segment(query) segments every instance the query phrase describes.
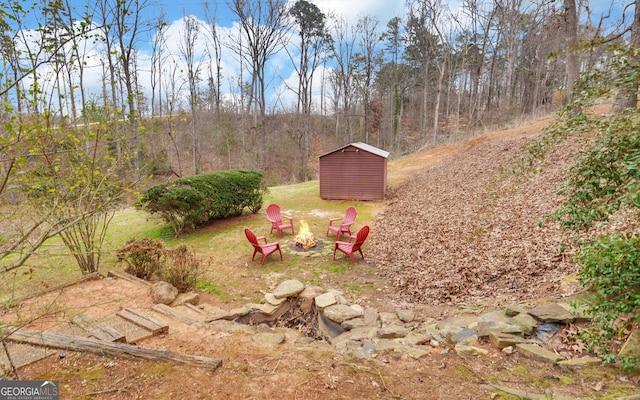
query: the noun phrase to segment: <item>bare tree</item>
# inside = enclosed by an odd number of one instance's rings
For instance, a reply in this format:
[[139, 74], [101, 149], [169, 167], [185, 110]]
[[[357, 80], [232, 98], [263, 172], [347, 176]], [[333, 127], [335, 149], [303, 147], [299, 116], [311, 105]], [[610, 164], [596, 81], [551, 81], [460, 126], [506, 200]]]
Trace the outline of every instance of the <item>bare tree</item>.
[[136, 45], [145, 23], [142, 19], [143, 12], [149, 5], [148, 0], [115, 0], [115, 5], [113, 5], [113, 12], [116, 35], [119, 53], [119, 59], [124, 79], [123, 79], [126, 90], [126, 94], [128, 110], [128, 117], [130, 128], [130, 146], [134, 149], [133, 159], [135, 174], [139, 173], [141, 164], [138, 137], [137, 134], [137, 98], [138, 88], [136, 84], [137, 80], [137, 71], [135, 66]]
[[404, 65], [400, 66], [401, 53], [403, 48], [401, 27], [401, 18], [395, 17], [388, 21], [386, 31], [382, 34], [381, 38], [384, 42], [384, 51], [390, 60], [382, 68], [378, 75], [377, 84], [378, 87], [386, 87], [391, 86], [391, 93], [386, 96], [390, 105], [390, 113], [392, 117], [388, 119], [390, 126], [389, 125], [390, 138], [388, 142], [393, 149], [398, 145], [398, 134], [400, 131], [404, 101], [404, 86], [402, 82], [404, 81]]
[[198, 88], [200, 77], [199, 77], [202, 64], [202, 61], [196, 53], [196, 46], [199, 39], [201, 29], [199, 20], [195, 16], [189, 15], [184, 17], [183, 21], [184, 25], [182, 34], [179, 43], [179, 47], [181, 55], [186, 64], [187, 72], [187, 80], [189, 88], [189, 103], [191, 114], [191, 133], [192, 159], [193, 173], [197, 175], [200, 171], [199, 160], [199, 144], [197, 126], [197, 113], [199, 92]]
[[332, 82], [336, 106], [335, 113], [335, 129], [336, 141], [340, 144], [339, 133], [342, 128], [341, 123], [341, 116], [345, 118], [344, 125], [345, 135], [348, 142], [353, 141], [353, 129], [351, 119], [352, 111], [353, 89], [353, 58], [356, 50], [355, 49], [356, 36], [353, 27], [349, 25], [348, 21], [339, 16], [332, 16], [333, 22], [333, 26], [332, 31], [334, 40], [332, 50], [332, 56], [336, 64], [333, 70]]
[[240, 55], [251, 67], [250, 100], [262, 117], [266, 112], [266, 100], [265, 96], [266, 80], [266, 66], [270, 57], [285, 45], [286, 31], [286, 2], [282, 0], [270, 0], [255, 2], [244, 0], [233, 0], [230, 5], [231, 10], [238, 18], [243, 35], [242, 42], [236, 40], [234, 49], [240, 54], [240, 48], [244, 47], [246, 51]]
[[[150, 76], [151, 98], [151, 112], [152, 118], [156, 116], [156, 114], [163, 115], [162, 98], [162, 83], [163, 66], [167, 58], [165, 53], [166, 39], [166, 31], [168, 26], [164, 12], [162, 12], [158, 17], [154, 24], [155, 30], [153, 35], [151, 44], [152, 48]], [[158, 103], [156, 107], [156, 92]]]
[[[222, 53], [222, 48], [221, 39], [218, 32], [216, 14], [217, 9], [211, 10], [209, 4], [210, 3], [205, 3], [205, 7], [211, 40], [210, 46], [213, 50], [211, 53], [214, 59], [214, 63], [210, 63], [210, 80], [214, 81], [210, 85], [214, 91], [214, 98], [216, 114], [217, 118], [220, 118], [222, 74], [222, 65], [221, 61]], [[212, 68], [215, 71], [211, 71]]]
[[411, 66], [419, 72], [415, 77], [416, 82], [414, 84], [421, 89], [422, 102], [418, 120], [421, 121], [419, 129], [422, 134], [421, 139], [424, 145], [428, 140], [427, 134], [428, 130], [429, 101], [431, 100], [432, 79], [431, 72], [434, 62], [437, 57], [438, 48], [439, 44], [437, 35], [430, 31], [431, 22], [435, 17], [431, 15], [434, 7], [426, 0], [415, 0], [410, 3], [408, 17], [405, 29], [407, 39], [405, 52], [405, 56]]
[[356, 77], [356, 84], [361, 95], [364, 121], [363, 120], [364, 141], [369, 143], [369, 125], [370, 111], [369, 107], [371, 99], [371, 94], [375, 71], [377, 66], [381, 63], [381, 55], [377, 48], [381, 35], [378, 27], [379, 22], [375, 17], [364, 15], [358, 21], [356, 31], [358, 35], [358, 44], [359, 50], [354, 58], [356, 65], [355, 70], [357, 70]]
[[286, 44], [287, 32], [286, 0], [265, 0], [261, 1], [239, 0], [232, 0], [229, 4], [231, 11], [238, 17], [242, 36], [238, 39], [231, 37], [231, 47], [250, 68], [251, 77], [249, 82], [248, 105], [255, 114], [253, 130], [261, 134], [261, 145], [256, 147], [257, 164], [262, 168], [267, 166], [266, 153], [263, 148], [267, 138], [267, 131], [265, 126], [266, 104], [266, 67], [269, 59]]
[[[304, 114], [304, 126], [300, 143], [301, 160], [300, 171], [300, 177], [304, 182], [307, 178], [306, 167], [310, 154], [310, 148], [312, 139], [311, 118], [313, 94], [313, 81], [315, 72], [324, 59], [330, 44], [330, 39], [326, 27], [326, 17], [315, 5], [304, 0], [300, 0], [295, 3], [290, 12], [293, 17], [300, 41], [297, 50], [299, 54], [298, 62], [293, 63], [298, 77], [297, 98], [297, 112]], [[292, 60], [295, 56], [288, 52]]]

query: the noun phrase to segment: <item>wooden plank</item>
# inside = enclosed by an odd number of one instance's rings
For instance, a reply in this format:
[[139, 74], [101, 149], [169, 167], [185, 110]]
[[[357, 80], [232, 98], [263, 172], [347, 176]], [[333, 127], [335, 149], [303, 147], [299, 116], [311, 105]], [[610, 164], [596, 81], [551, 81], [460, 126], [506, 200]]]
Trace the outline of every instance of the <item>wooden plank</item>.
[[198, 306], [194, 305], [190, 303], [184, 303], [183, 305], [191, 310], [192, 310], [198, 313], [206, 316], [208, 313], [202, 308]]
[[176, 309], [164, 304], [153, 304], [151, 307], [153, 310], [158, 312], [169, 317], [173, 318], [190, 325], [198, 323], [199, 321], [188, 316]]
[[112, 270], [111, 269], [108, 273], [108, 277], [109, 276], [129, 281], [138, 284], [149, 286], [151, 285], [151, 283], [143, 279], [141, 279], [131, 274], [124, 272]]
[[55, 333], [44, 331], [37, 331], [25, 329], [20, 329], [9, 336], [6, 340], [23, 343], [27, 343], [35, 345], [81, 352], [89, 352], [104, 356], [115, 356], [127, 358], [138, 358], [155, 361], [169, 362], [214, 370], [222, 364], [221, 360], [202, 356], [190, 355], [164, 350], [145, 348], [139, 346], [123, 343], [104, 341], [96, 339]]
[[86, 313], [82, 313], [72, 318], [72, 323], [78, 326], [97, 339], [116, 342], [126, 342], [126, 336], [115, 328], [96, 319], [92, 316]]
[[126, 308], [118, 312], [115, 314], [135, 324], [151, 331], [153, 335], [157, 335], [165, 333], [168, 333], [168, 325], [158, 321], [138, 311], [131, 309]]

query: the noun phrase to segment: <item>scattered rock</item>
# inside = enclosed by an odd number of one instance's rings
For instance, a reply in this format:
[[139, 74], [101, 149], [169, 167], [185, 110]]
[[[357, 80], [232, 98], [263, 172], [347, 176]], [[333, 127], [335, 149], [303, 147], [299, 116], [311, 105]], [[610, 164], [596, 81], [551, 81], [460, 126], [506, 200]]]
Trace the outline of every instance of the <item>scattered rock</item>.
[[548, 350], [538, 345], [534, 344], [521, 343], [516, 345], [516, 349], [522, 354], [528, 357], [544, 361], [548, 361], [554, 363], [558, 362], [565, 359], [565, 357]]
[[159, 281], [154, 283], [151, 287], [151, 294], [155, 302], [159, 304], [163, 304], [168, 305], [172, 304], [177, 297], [179, 292], [177, 288], [170, 284], [163, 281]]
[[260, 332], [253, 335], [253, 340], [258, 343], [271, 344], [280, 344], [284, 343], [285, 339], [285, 334], [276, 332]]
[[486, 349], [473, 346], [459, 344], [454, 347], [455, 352], [462, 357], [474, 357], [483, 356], [488, 354], [488, 350]]
[[265, 294], [265, 299], [269, 304], [277, 306], [283, 303], [288, 298], [284, 297], [280, 298], [276, 298], [273, 294], [274, 293], [269, 293]]
[[304, 290], [305, 288], [304, 284], [297, 280], [285, 280], [273, 291], [273, 295], [276, 299], [285, 298], [296, 296]]
[[343, 304], [337, 304], [332, 306], [331, 306], [324, 309], [324, 313], [328, 319], [335, 322], [339, 324], [347, 320], [361, 316], [361, 315], [358, 311], [347, 305]]
[[489, 338], [492, 344], [496, 347], [500, 349], [504, 349], [508, 347], [513, 348], [514, 345], [521, 343], [526, 343], [526, 339], [522, 337], [508, 333], [500, 332], [493, 332], [489, 334]]
[[407, 336], [411, 329], [405, 327], [399, 326], [388, 326], [390, 327], [382, 328], [377, 330], [377, 335], [379, 338], [388, 339], [403, 338]]
[[622, 347], [618, 355], [622, 357], [627, 356], [634, 356], [638, 359], [640, 359], [640, 329], [634, 329], [630, 334], [627, 340]]
[[198, 294], [194, 292], [187, 292], [189, 293], [185, 293], [178, 295], [178, 296], [171, 304], [172, 308], [180, 305], [188, 304], [197, 305], [199, 302], [200, 298], [199, 294]]
[[[417, 359], [427, 356], [435, 347], [452, 346], [455, 352], [462, 357], [479, 357], [489, 354], [489, 350], [480, 344], [479, 337], [488, 337], [491, 345], [506, 354], [511, 354], [517, 351], [526, 356], [568, 366], [579, 366], [602, 361], [590, 358], [571, 360], [544, 348], [558, 332], [558, 325], [554, 323], [538, 323], [538, 321], [567, 321], [572, 314], [559, 304], [551, 303], [528, 310], [524, 306], [514, 305], [481, 314], [463, 314], [437, 322], [416, 319], [415, 312], [401, 308], [393, 312], [379, 312], [375, 309], [349, 303], [345, 298], [334, 291], [322, 292], [320, 288], [306, 287], [299, 281], [290, 280], [282, 283], [271, 293], [267, 293], [263, 302], [251, 304], [225, 312], [216, 312], [207, 318], [206, 322], [231, 329], [222, 324], [231, 321], [252, 326], [262, 326], [261, 331], [247, 327], [257, 343], [284, 343], [287, 335], [271, 331], [270, 326], [288, 327], [280, 321], [294, 320], [293, 326], [299, 334], [307, 335], [313, 331], [313, 338], [304, 338], [294, 335], [289, 338], [291, 342], [306, 346], [315, 343], [324, 343], [339, 353], [359, 359], [369, 359], [380, 353], [389, 352], [399, 353]], [[629, 342], [626, 351], [639, 351]], [[301, 328], [301, 324], [313, 324], [311, 328]], [[637, 338], [640, 333], [634, 332], [631, 338]]]
[[318, 308], [322, 310], [323, 309], [338, 303], [333, 292], [326, 292], [326, 293], [319, 295], [315, 298], [315, 303]]
[[407, 310], [398, 310], [396, 313], [398, 318], [403, 322], [411, 322], [413, 321], [415, 317], [415, 313], [413, 311]]
[[520, 313], [510, 318], [509, 323], [513, 325], [519, 326], [521, 328], [524, 335], [531, 335], [534, 331], [538, 324], [537, 320], [528, 313]]
[[582, 357], [568, 360], [562, 360], [557, 363], [562, 366], [575, 367], [587, 366], [596, 365], [602, 364], [602, 360], [598, 358], [594, 357]]
[[556, 303], [548, 303], [537, 306], [527, 312], [542, 322], [547, 323], [562, 323], [566, 324], [574, 322], [574, 315], [558, 304]]

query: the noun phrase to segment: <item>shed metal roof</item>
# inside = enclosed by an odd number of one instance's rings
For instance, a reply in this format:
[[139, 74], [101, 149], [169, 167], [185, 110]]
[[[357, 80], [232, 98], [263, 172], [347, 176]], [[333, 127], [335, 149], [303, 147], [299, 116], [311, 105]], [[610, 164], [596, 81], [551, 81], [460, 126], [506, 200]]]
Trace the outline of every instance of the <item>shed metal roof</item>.
[[319, 156], [320, 158], [326, 155], [331, 154], [335, 152], [340, 151], [347, 147], [352, 146], [357, 148], [379, 156], [386, 158], [388, 157], [390, 153], [386, 151], [362, 142], [354, 142], [356, 143], [351, 143], [331, 151], [326, 153]]

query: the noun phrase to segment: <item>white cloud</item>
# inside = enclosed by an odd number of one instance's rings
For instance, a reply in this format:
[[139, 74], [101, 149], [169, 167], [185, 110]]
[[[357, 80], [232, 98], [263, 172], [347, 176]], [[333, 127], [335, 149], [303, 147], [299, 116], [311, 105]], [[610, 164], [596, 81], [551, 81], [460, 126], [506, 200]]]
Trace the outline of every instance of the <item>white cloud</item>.
[[334, 13], [342, 16], [350, 22], [355, 23], [360, 16], [369, 15], [377, 17], [381, 25], [385, 26], [390, 19], [396, 17], [403, 17], [405, 13], [405, 0], [314, 0], [310, 0], [325, 14]]

